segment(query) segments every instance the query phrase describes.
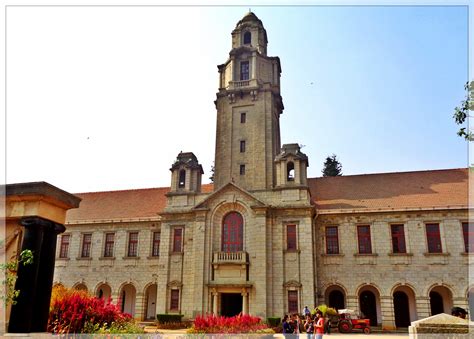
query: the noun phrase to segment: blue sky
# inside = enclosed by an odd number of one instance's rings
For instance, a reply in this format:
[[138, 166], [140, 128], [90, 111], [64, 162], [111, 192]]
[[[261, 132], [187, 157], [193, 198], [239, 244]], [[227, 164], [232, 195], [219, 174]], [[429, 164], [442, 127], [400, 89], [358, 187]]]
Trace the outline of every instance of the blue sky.
[[[204, 168], [206, 181], [214, 156], [216, 110], [213, 103], [218, 83], [217, 65], [225, 62], [231, 47], [231, 31], [249, 7], [93, 7], [87, 8], [32, 7], [28, 8], [9, 8], [7, 12], [7, 182], [44, 180], [72, 192], [167, 186], [170, 181], [169, 168], [179, 151], [194, 151]], [[369, 173], [467, 167], [467, 143], [456, 135], [458, 128], [452, 119], [453, 109], [463, 98], [468, 66], [467, 7], [392, 6], [326, 7], [319, 6], [293, 7], [255, 7], [251, 9], [263, 22], [268, 34], [268, 55], [280, 57], [282, 68], [281, 90], [285, 107], [281, 120], [282, 143], [299, 142], [309, 157], [309, 177], [320, 176], [325, 156], [337, 154], [346, 175]], [[23, 166], [25, 153], [38, 165], [35, 169]], [[42, 130], [40, 138], [36, 135], [38, 126]]]

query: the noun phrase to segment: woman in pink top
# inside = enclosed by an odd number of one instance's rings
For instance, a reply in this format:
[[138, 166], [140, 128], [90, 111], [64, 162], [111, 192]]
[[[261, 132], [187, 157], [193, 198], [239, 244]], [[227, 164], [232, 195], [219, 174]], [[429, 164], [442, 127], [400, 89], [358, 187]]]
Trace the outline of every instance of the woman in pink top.
[[315, 323], [314, 327], [315, 339], [322, 339], [324, 331], [324, 320], [322, 312], [319, 309], [316, 313]]

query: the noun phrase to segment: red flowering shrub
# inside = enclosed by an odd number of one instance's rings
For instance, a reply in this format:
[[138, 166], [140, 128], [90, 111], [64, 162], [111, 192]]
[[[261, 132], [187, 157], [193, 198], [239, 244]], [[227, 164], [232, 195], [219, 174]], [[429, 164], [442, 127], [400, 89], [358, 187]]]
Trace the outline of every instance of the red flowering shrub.
[[110, 299], [106, 302], [102, 299], [88, 295], [85, 291], [70, 290], [60, 287], [58, 291], [53, 292], [53, 296], [51, 301], [48, 325], [48, 331], [55, 333], [82, 333], [91, 328], [92, 323], [94, 328], [107, 328], [113, 324], [117, 325], [126, 323], [132, 320], [131, 315], [123, 313], [119, 309], [118, 305], [112, 304]]
[[211, 315], [201, 316], [197, 316], [194, 321], [192, 328], [187, 332], [192, 333], [251, 333], [268, 331], [269, 329], [267, 325], [263, 323], [261, 318], [245, 314], [240, 316], [228, 317]]

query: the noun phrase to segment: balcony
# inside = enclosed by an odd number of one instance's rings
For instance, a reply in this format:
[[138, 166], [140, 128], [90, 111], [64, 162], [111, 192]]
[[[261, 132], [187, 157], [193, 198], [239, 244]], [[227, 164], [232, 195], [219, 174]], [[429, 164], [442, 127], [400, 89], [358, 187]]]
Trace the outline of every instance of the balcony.
[[216, 265], [229, 264], [244, 265], [248, 263], [247, 258], [247, 253], [243, 251], [239, 251], [241, 252], [214, 252], [213, 257], [213, 264]]
[[231, 81], [230, 80], [226, 89], [229, 90], [237, 90], [245, 88], [253, 87], [257, 87], [258, 85], [257, 79], [248, 79], [250, 80]]

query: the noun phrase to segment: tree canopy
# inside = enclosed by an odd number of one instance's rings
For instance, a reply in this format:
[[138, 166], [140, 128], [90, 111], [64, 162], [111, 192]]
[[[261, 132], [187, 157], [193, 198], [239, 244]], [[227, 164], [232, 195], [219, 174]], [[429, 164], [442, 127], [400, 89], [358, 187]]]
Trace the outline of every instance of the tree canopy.
[[341, 176], [342, 174], [342, 164], [337, 160], [337, 156], [335, 154], [331, 154], [333, 155], [327, 157], [324, 163], [324, 167], [322, 171], [323, 175], [323, 177], [334, 176]]
[[[474, 110], [474, 81], [466, 82], [464, 87], [466, 91], [466, 98], [462, 101], [460, 106], [455, 107], [455, 111], [453, 117], [458, 125], [463, 125], [470, 116], [468, 112]], [[464, 137], [467, 141], [473, 141], [474, 137], [473, 133], [469, 131], [466, 127], [462, 127], [457, 133], [460, 137]]]

